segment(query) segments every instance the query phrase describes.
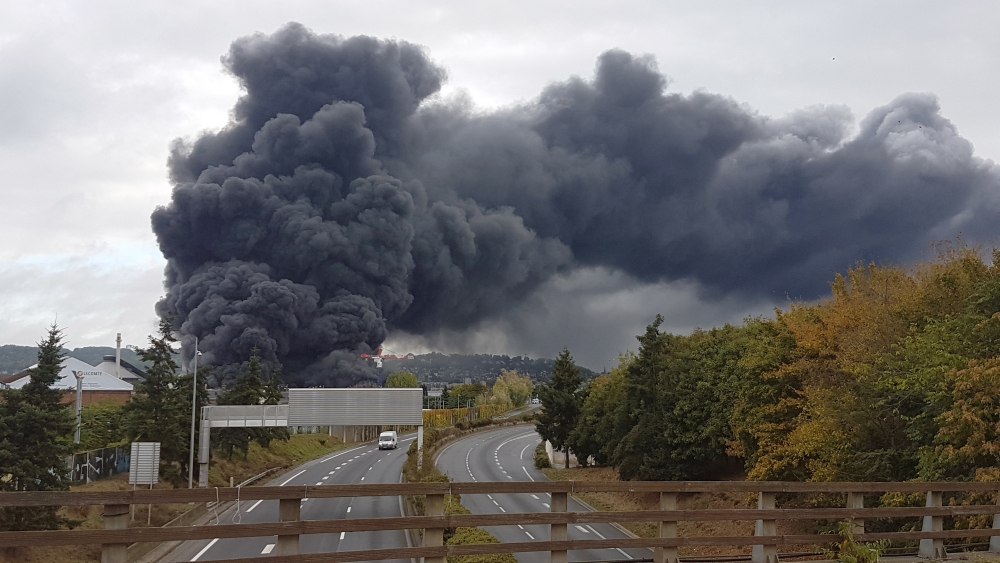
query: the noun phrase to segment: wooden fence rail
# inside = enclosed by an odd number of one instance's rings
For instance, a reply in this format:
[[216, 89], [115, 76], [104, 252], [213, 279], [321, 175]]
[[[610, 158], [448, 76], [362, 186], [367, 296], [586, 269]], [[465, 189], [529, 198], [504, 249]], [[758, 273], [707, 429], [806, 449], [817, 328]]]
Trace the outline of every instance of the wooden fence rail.
[[[776, 521], [827, 520], [852, 521], [858, 541], [919, 542], [922, 557], [937, 559], [944, 556], [944, 540], [989, 537], [991, 551], [1000, 552], [1000, 508], [997, 504], [943, 506], [943, 492], [999, 493], [1000, 483], [793, 483], [771, 482], [625, 482], [603, 483], [550, 482], [494, 483], [467, 483], [383, 484], [128, 491], [75, 493], [59, 492], [0, 493], [0, 507], [104, 505], [105, 529], [20, 532], [0, 532], [0, 548], [94, 544], [101, 544], [103, 563], [125, 563], [125, 548], [132, 543], [278, 536], [276, 556], [228, 560], [262, 563], [355, 561], [422, 557], [432, 563], [449, 556], [546, 551], [554, 562], [565, 561], [569, 550], [616, 548], [653, 548], [657, 563], [677, 563], [677, 548], [688, 546], [752, 546], [754, 563], [776, 563], [779, 546], [827, 544], [840, 538], [834, 535], [776, 535]], [[126, 528], [129, 505], [242, 500], [279, 500], [279, 522], [160, 528]], [[300, 520], [299, 508], [301, 499], [427, 495], [427, 516], [326, 520]], [[304, 534], [424, 529], [424, 545], [420, 547], [299, 555], [299, 538]], [[446, 494], [515, 494], [520, 493], [551, 493], [551, 513], [442, 515]], [[442, 532], [447, 528], [509, 525], [550, 525], [550, 541], [454, 546], [442, 546]], [[619, 512], [604, 511], [575, 513], [566, 511], [567, 495], [574, 492], [623, 492], [660, 493], [660, 510]], [[659, 538], [634, 539], [568, 540], [567, 525], [610, 522], [658, 522]], [[742, 492], [758, 494], [758, 509], [676, 509], [679, 493]], [[756, 535], [736, 537], [678, 537], [677, 522], [713, 520], [756, 521]], [[845, 495], [847, 508], [775, 508], [776, 493], [836, 493]], [[863, 494], [882, 492], [919, 493], [927, 496], [924, 507], [863, 508]], [[922, 530], [910, 532], [865, 533], [865, 520], [888, 518], [922, 518]], [[944, 517], [993, 515], [993, 529], [943, 530]]]

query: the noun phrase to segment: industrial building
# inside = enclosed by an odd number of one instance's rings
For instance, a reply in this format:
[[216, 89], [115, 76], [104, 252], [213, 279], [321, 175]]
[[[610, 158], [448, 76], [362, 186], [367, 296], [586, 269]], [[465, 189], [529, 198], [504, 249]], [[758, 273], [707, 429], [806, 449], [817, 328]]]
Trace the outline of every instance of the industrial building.
[[[110, 399], [123, 404], [130, 400], [133, 389], [133, 385], [127, 381], [118, 378], [99, 367], [92, 366], [76, 358], [66, 357], [62, 363], [62, 367], [57, 380], [52, 387], [58, 389], [67, 391], [63, 399], [64, 403], [74, 403], [77, 384], [77, 376], [82, 376], [83, 406]], [[10, 389], [19, 389], [25, 386], [30, 380], [28, 371], [36, 366], [15, 375], [7, 384]], [[104, 366], [107, 362], [103, 362], [100, 366]]]

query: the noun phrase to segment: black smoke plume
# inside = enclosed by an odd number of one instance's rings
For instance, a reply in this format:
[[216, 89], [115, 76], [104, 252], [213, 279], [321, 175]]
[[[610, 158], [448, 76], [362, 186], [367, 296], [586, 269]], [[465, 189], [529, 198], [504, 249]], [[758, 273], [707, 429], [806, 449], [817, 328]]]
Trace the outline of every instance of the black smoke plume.
[[295, 23], [271, 35], [256, 35], [236, 40], [222, 62], [244, 88], [228, 128], [173, 147], [169, 169], [175, 188], [171, 204], [152, 213], [153, 228], [167, 260], [166, 296], [158, 305], [159, 314], [174, 316], [183, 335], [198, 336], [208, 364], [227, 365], [243, 362], [255, 346], [266, 359], [281, 361], [295, 384], [345, 386], [372, 379], [374, 371], [357, 356], [377, 348], [392, 328], [421, 334], [472, 326], [523, 300], [554, 275], [587, 265], [615, 268], [643, 281], [693, 279], [707, 297], [736, 294], [750, 298], [814, 297], [824, 291], [831, 274], [863, 259], [906, 261], [921, 252], [930, 241], [963, 235], [966, 240], [989, 242], [999, 205], [1000, 174], [992, 162], [974, 157], [972, 147], [942, 115], [932, 94], [906, 94], [871, 112], [856, 128], [846, 108], [817, 106], [777, 119], [760, 116], [727, 97], [706, 93], [672, 94], [652, 59], [613, 50], [600, 56], [593, 80], [573, 78], [546, 88], [534, 102], [485, 114], [436, 96], [446, 75], [420, 48], [405, 42], [315, 34]]

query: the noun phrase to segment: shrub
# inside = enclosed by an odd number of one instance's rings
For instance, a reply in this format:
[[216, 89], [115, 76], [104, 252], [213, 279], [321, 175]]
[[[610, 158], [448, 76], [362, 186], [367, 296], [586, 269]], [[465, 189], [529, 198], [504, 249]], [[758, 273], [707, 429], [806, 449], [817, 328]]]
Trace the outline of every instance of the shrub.
[[[462, 527], [456, 530], [454, 534], [446, 543], [446, 545], [498, 544], [500, 541], [487, 531], [477, 528]], [[479, 555], [455, 556], [448, 557], [448, 563], [517, 563], [516, 558], [512, 554], [506, 553], [501, 554]]]
[[872, 543], [858, 542], [854, 539], [852, 522], [842, 522], [839, 527], [839, 532], [843, 539], [841, 542], [835, 544], [835, 550], [826, 554], [842, 563], [878, 563], [889, 544], [884, 540]]
[[541, 442], [536, 448], [534, 455], [534, 464], [536, 469], [542, 469], [551, 467], [550, 461], [545, 447], [545, 443]]

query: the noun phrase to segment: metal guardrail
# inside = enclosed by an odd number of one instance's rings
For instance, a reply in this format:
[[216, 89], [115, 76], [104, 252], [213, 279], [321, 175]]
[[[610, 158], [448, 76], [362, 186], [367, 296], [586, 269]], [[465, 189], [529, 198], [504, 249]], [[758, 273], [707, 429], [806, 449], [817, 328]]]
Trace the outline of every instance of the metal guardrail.
[[[0, 494], [0, 506], [104, 505], [105, 529], [26, 532], [0, 532], [0, 547], [102, 544], [102, 562], [123, 563], [125, 550], [129, 543], [268, 536], [278, 535], [276, 556], [227, 560], [248, 563], [332, 562], [425, 557], [428, 563], [442, 562], [448, 556], [549, 551], [554, 562], [566, 561], [566, 551], [611, 548], [654, 548], [654, 562], [677, 563], [679, 546], [752, 546], [754, 563], [776, 563], [778, 546], [819, 545], [841, 539], [829, 534], [777, 535], [777, 520], [845, 520], [853, 522], [856, 541], [920, 541], [920, 556], [934, 559], [944, 557], [944, 539], [990, 538], [991, 551], [1000, 552], [1000, 507], [995, 504], [942, 506], [943, 492], [999, 493], [1000, 483], [793, 483], [771, 482], [623, 482], [604, 483], [548, 482], [501, 483], [421, 483], [161, 490], [68, 493], [62, 492], [25, 492]], [[279, 500], [279, 522], [164, 528], [127, 528], [129, 504], [201, 502], [218, 500]], [[426, 516], [310, 521], [299, 520], [300, 499], [399, 495], [426, 495]], [[299, 555], [299, 536], [306, 534], [389, 530], [424, 529], [424, 546], [416, 547]], [[446, 494], [503, 494], [507, 493], [551, 493], [551, 512], [453, 515], [442, 514]], [[551, 541], [445, 546], [442, 541], [444, 528], [506, 525], [550, 525]], [[620, 512], [567, 512], [567, 496], [573, 492], [627, 492], [660, 493], [660, 510]], [[567, 525], [610, 522], [659, 522], [659, 537], [588, 540], [567, 540]], [[677, 510], [678, 493], [737, 492], [758, 493], [758, 508]], [[755, 536], [715, 537], [678, 537], [677, 522], [711, 520], [756, 521]], [[846, 508], [775, 508], [775, 493], [839, 493], [848, 495]], [[863, 508], [863, 494], [878, 492], [925, 493], [925, 507]], [[910, 532], [867, 533], [864, 529], [866, 518], [923, 518], [923, 530]], [[993, 514], [995, 523], [992, 529], [942, 530], [945, 517]]]

